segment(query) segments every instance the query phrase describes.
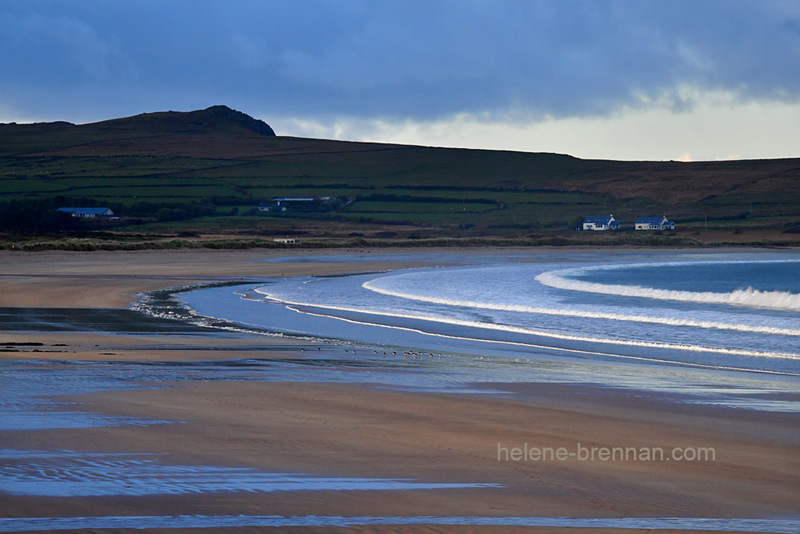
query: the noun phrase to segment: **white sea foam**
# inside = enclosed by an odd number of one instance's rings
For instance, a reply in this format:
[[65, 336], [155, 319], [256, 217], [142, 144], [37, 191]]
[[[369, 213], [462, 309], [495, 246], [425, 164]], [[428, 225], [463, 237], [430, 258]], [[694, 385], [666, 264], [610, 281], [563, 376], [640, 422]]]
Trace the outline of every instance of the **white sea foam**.
[[[383, 295], [410, 300], [435, 304], [491, 310], [527, 313], [548, 315], [633, 322], [725, 330], [775, 335], [800, 336], [800, 329], [792, 329], [758, 325], [704, 321], [675, 317], [667, 317], [639, 314], [626, 314], [559, 308], [552, 308], [482, 301], [464, 300], [440, 297], [390, 289], [381, 286], [381, 282], [390, 280], [394, 277], [375, 278], [362, 284], [363, 288]], [[538, 275], [537, 280], [544, 275]]]
[[[570, 341], [650, 348], [737, 355], [766, 358], [773, 358], [795, 360], [800, 360], [800, 354], [771, 352], [707, 346], [675, 344], [671, 343], [615, 339], [564, 334], [516, 326], [459, 319], [419, 313], [401, 313], [346, 306], [339, 306], [293, 300], [273, 294], [263, 287], [255, 290], [272, 301], [286, 305], [310, 307], [325, 310], [365, 314], [375, 316], [417, 320], [520, 334]], [[377, 325], [388, 328], [413, 330], [392, 325]], [[347, 320], [333, 315], [327, 315], [332, 318]], [[519, 343], [525, 345], [538, 346], [530, 343]], [[421, 333], [429, 334], [431, 333], [415, 330]], [[459, 337], [457, 336], [448, 336], [440, 335], [444, 337]]]
[[[652, 267], [656, 266], [663, 267], [686, 265], [686, 263], [671, 262], [658, 264], [634, 264], [576, 268], [545, 272], [535, 277], [538, 282], [549, 287], [566, 290], [620, 296], [684, 302], [741, 306], [786, 311], [800, 311], [800, 294], [783, 291], [761, 291], [750, 287], [722, 293], [670, 290], [639, 286], [616, 284], [605, 284], [580, 280], [573, 278], [591, 271], [628, 268]], [[731, 263], [776, 263], [774, 262], [727, 262]], [[784, 260], [780, 263], [790, 262], [796, 263], [792, 260]], [[707, 262], [692, 262], [695, 265]]]

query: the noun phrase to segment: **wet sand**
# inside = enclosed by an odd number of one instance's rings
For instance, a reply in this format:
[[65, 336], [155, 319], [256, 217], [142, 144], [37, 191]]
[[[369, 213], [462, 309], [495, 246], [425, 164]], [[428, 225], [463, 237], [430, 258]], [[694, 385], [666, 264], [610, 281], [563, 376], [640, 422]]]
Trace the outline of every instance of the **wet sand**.
[[[18, 253], [0, 250], [0, 306], [33, 307], [116, 308], [124, 308], [136, 298], [135, 293], [201, 282], [262, 277], [301, 276], [373, 271], [391, 268], [390, 262], [380, 261], [376, 262], [366, 261], [355, 263], [341, 262], [273, 263], [265, 261], [285, 256], [354, 255], [369, 251], [361, 250], [335, 250], [331, 252], [298, 250], [250, 250], [237, 251], [224, 250], [218, 251], [209, 250], [82, 252], [49, 251], [34, 253]], [[404, 261], [398, 267], [411, 267], [416, 263]]]
[[[475, 395], [394, 391], [364, 385], [243, 381], [166, 382], [163, 388], [90, 393], [63, 399], [80, 402], [81, 411], [177, 423], [27, 431], [0, 431], [1, 448], [18, 451], [75, 451], [80, 453], [138, 455], [156, 453], [152, 460], [164, 465], [245, 468], [255, 473], [306, 473], [321, 477], [347, 477], [461, 484], [494, 484], [498, 487], [379, 491], [233, 491], [168, 495], [55, 497], [0, 494], [0, 517], [157, 516], [186, 514], [225, 515], [518, 517], [523, 516], [594, 518], [651, 517], [767, 518], [800, 516], [800, 418], [794, 414], [766, 413], [680, 404], [641, 394], [578, 385], [526, 384], [500, 387], [511, 393]], [[130, 253], [80, 253], [0, 254], [0, 307], [109, 308], [127, 307], [137, 292], [224, 278], [334, 274], [380, 270], [398, 266], [386, 261], [349, 263], [264, 263], [261, 259], [280, 254], [273, 251], [150, 251]], [[56, 332], [44, 328], [0, 332], [1, 360], [167, 362], [219, 360], [308, 358], [317, 349], [332, 351], [330, 347], [298, 340], [225, 334], [193, 335], [170, 333]], [[714, 448], [714, 461], [649, 461], [513, 460], [504, 449], [539, 447], [575, 451], [579, 442], [584, 447]], [[283, 527], [280, 531], [415, 532], [509, 532], [522, 527], [438, 526], [365, 526], [346, 528]], [[535, 532], [587, 531], [579, 528], [536, 527]], [[258, 529], [230, 528], [231, 533]]]

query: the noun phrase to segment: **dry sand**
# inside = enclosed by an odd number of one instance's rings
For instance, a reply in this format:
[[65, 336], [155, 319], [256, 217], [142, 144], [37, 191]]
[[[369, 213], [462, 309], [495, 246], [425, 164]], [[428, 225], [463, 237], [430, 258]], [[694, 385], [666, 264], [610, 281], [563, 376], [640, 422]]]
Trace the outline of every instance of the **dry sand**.
[[[107, 392], [79, 396], [84, 409], [110, 414], [185, 422], [181, 424], [66, 430], [0, 432], [2, 448], [25, 450], [71, 450], [93, 452], [166, 453], [170, 464], [251, 467], [268, 472], [312, 473], [321, 476], [399, 478], [435, 482], [494, 483], [502, 487], [442, 490], [234, 493], [139, 497], [53, 498], [0, 495], [0, 517], [211, 514], [387, 516], [744, 517], [800, 516], [800, 420], [795, 414], [771, 414], [685, 405], [617, 391], [581, 386], [529, 384], [499, 387], [515, 392], [508, 395], [463, 395], [391, 391], [360, 385], [241, 382], [191, 382], [165, 389]], [[279, 253], [260, 251], [151, 252], [2, 254], [0, 260], [0, 306], [124, 307], [141, 291], [224, 277], [286, 276], [380, 270], [392, 267], [391, 263], [263, 263], [261, 259]], [[113, 333], [0, 332], [0, 345], [6, 342], [40, 342], [43, 346], [16, 346], [17, 352], [0, 353], [5, 359], [114, 360], [176, 361], [251, 357], [255, 342], [261, 358], [307, 357], [296, 341], [273, 338], [202, 338], [170, 335], [128, 336]], [[575, 450], [579, 442], [585, 446], [665, 447], [713, 447], [715, 461], [688, 462], [602, 461], [508, 461], [498, 458], [498, 447], [548, 447]], [[566, 528], [436, 527], [359, 527], [341, 532], [559, 532], [587, 530]], [[338, 531], [334, 529], [285, 528], [286, 532]]]

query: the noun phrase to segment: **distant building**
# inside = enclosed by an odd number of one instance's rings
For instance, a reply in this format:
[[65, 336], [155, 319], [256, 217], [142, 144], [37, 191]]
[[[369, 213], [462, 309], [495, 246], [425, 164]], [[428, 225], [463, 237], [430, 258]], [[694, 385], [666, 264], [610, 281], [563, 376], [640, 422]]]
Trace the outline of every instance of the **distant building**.
[[276, 197], [267, 202], [263, 202], [258, 205], [259, 212], [284, 212], [292, 210], [303, 211], [330, 211], [347, 204], [337, 198], [328, 196], [320, 197], [315, 196], [313, 197]]
[[661, 217], [640, 217], [635, 222], [635, 230], [675, 230], [675, 223], [667, 219], [665, 215]]
[[286, 211], [291, 208], [303, 208], [308, 209], [314, 207], [321, 199], [317, 197], [278, 197], [272, 198], [269, 202], [265, 202], [258, 205], [258, 210], [263, 212], [272, 211]]
[[582, 225], [583, 230], [603, 231], [610, 230], [618, 230], [622, 225], [611, 215], [608, 216], [590, 216], [585, 218]]
[[77, 218], [88, 218], [111, 217], [115, 216], [114, 212], [109, 208], [105, 207], [100, 207], [96, 208], [92, 207], [62, 207], [57, 209], [57, 212], [65, 213]]
[[294, 238], [276, 238], [272, 240], [277, 243], [284, 244], [296, 244], [297, 240]]

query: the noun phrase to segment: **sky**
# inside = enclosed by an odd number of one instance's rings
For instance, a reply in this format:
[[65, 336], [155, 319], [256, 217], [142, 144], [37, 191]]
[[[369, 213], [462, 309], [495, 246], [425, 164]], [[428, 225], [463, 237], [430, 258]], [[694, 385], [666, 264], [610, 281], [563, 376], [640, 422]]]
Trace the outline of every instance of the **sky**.
[[0, 122], [66, 121], [83, 123], [156, 111], [187, 111], [223, 104], [268, 122], [278, 135], [571, 154], [583, 158], [634, 160], [704, 160], [800, 157], [800, 0], [288, 0], [0, 0]]

